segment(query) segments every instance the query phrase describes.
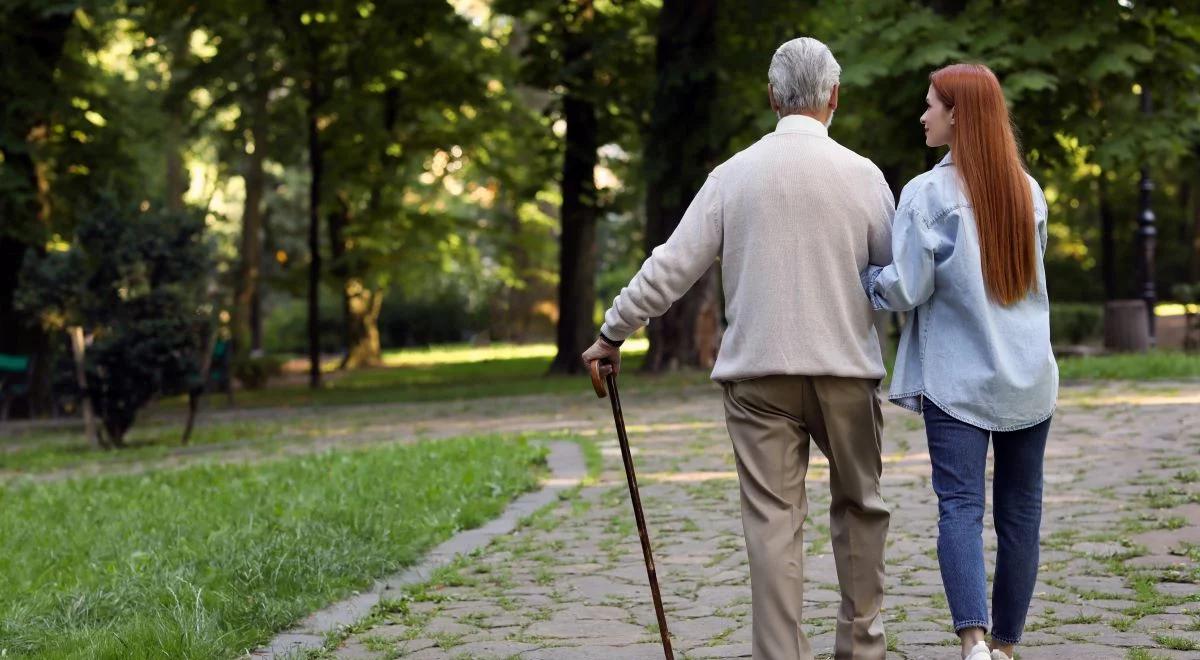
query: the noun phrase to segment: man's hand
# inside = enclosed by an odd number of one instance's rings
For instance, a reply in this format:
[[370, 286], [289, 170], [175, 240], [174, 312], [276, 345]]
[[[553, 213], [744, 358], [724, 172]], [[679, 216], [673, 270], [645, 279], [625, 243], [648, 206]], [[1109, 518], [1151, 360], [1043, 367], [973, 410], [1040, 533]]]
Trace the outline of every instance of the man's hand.
[[621, 356], [619, 347], [613, 346], [599, 337], [582, 355], [584, 366], [590, 369], [590, 363], [598, 360], [606, 364], [602, 364], [600, 371], [602, 376], [610, 372], [615, 374], [619, 373]]

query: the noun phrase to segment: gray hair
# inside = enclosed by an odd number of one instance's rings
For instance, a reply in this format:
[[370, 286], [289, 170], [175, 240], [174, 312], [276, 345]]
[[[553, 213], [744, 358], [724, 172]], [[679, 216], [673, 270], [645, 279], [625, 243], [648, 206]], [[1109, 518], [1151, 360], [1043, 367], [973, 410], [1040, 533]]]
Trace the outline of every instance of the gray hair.
[[768, 72], [769, 81], [773, 89], [773, 97], [782, 114], [790, 114], [802, 111], [819, 112], [827, 107], [834, 86], [839, 83], [841, 68], [830, 50], [824, 43], [808, 36], [787, 41], [778, 48], [773, 57]]

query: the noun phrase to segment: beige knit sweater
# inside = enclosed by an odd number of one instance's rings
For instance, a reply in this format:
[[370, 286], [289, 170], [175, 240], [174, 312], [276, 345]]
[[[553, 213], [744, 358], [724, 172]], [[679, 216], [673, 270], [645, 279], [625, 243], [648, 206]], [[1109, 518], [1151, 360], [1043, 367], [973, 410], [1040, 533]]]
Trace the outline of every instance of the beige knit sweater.
[[715, 260], [720, 258], [728, 324], [711, 378], [722, 382], [776, 374], [817, 375], [882, 378], [885, 372], [870, 306], [858, 277], [867, 264], [886, 265], [891, 262], [890, 231], [895, 201], [880, 171], [873, 163], [833, 141], [821, 123], [804, 115], [790, 115], [780, 120], [776, 130], [714, 169], [668, 241], [655, 249], [606, 313], [602, 334], [619, 341], [662, 314], [692, 286]]

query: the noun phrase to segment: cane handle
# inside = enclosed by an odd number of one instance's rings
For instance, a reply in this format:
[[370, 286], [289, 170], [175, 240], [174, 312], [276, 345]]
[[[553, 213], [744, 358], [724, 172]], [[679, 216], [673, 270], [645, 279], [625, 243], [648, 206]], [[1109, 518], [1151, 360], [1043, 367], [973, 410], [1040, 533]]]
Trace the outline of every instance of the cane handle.
[[600, 372], [601, 360], [594, 360], [589, 363], [590, 374], [593, 386], [598, 398], [605, 398], [607, 395], [604, 379]]

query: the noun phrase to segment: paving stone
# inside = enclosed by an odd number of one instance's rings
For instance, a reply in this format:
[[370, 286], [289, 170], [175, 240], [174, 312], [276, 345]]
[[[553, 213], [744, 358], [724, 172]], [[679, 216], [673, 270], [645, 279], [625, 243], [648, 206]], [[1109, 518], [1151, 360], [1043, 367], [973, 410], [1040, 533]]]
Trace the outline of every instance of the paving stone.
[[663, 656], [663, 650], [661, 644], [637, 644], [628, 646], [585, 646], [546, 648], [525, 652], [520, 655], [521, 659], [530, 660], [660, 660]]
[[896, 635], [902, 644], [909, 645], [918, 645], [939, 644], [957, 639], [953, 632], [946, 629], [940, 630], [917, 630], [900, 632]]
[[617, 621], [608, 621], [600, 620], [583, 622], [575, 620], [569, 621], [552, 620], [534, 623], [528, 627], [526, 634], [533, 637], [575, 640], [597, 638], [616, 644], [627, 644], [635, 642], [650, 634], [644, 627]]
[[1194, 625], [1195, 621], [1195, 617], [1185, 614], [1159, 614], [1143, 617], [1136, 622], [1136, 628], [1152, 633], [1159, 633], [1172, 628], [1186, 629]]
[[380, 653], [368, 650], [366, 646], [359, 642], [353, 641], [347, 641], [336, 650], [336, 654], [338, 658], [344, 658], [348, 660], [372, 660], [382, 657]]
[[732, 645], [724, 645], [698, 648], [691, 650], [688, 654], [688, 658], [707, 659], [719, 659], [748, 658], [752, 657], [752, 648], [750, 644], [736, 644]]
[[431, 647], [403, 656], [406, 660], [450, 660], [452, 657], [448, 652], [440, 648], [434, 647]]
[[[1198, 638], [1191, 613], [1200, 603], [1184, 602], [1142, 619], [1123, 632], [1112, 627], [1136, 601], [1127, 579], [1111, 575], [1106, 559], [1130, 550], [1123, 542], [1097, 541], [1146, 514], [1141, 499], [1152, 482], [1200, 467], [1200, 438], [1193, 437], [1197, 384], [1064, 386], [1047, 455], [1041, 570], [1028, 620], [1031, 625], [1078, 620], [1026, 633], [1019, 648], [1022, 659], [1078, 657], [1125, 658], [1137, 646], [1165, 658], [1197, 657], [1195, 652], [1173, 651], [1154, 643], [1154, 634]], [[472, 584], [435, 591], [449, 602], [410, 602], [410, 611], [430, 615], [428, 627], [459, 638], [453, 649], [438, 649], [429, 638], [396, 643], [403, 658], [518, 657], [534, 660], [662, 658], [640, 546], [632, 524], [623, 470], [605, 410], [587, 401], [526, 414], [525, 430], [557, 418], [555, 428], [600, 429], [605, 467], [598, 481], [580, 490], [576, 501], [590, 503], [586, 510], [569, 501], [557, 501], [539, 526], [501, 535], [467, 561]], [[733, 473], [732, 451], [724, 434], [720, 391], [714, 387], [679, 393], [651, 391], [628, 402], [624, 413], [632, 426], [639, 475], [646, 475], [642, 495], [654, 546], [658, 577], [679, 658], [749, 658], [752, 632], [749, 582], [736, 479], [710, 476]], [[958, 659], [936, 555], [937, 501], [929, 485], [930, 468], [919, 418], [886, 407], [884, 495], [892, 510], [884, 620], [898, 651], [888, 657]], [[808, 481], [810, 514], [805, 533], [805, 629], [819, 658], [831, 653], [840, 598], [834, 560], [827, 540], [828, 464], [814, 459]], [[1156, 587], [1163, 596], [1186, 598], [1196, 593], [1197, 585], [1167, 581], [1164, 570], [1194, 570], [1197, 564], [1187, 556], [1169, 554], [1200, 526], [1200, 504], [1154, 511], [1155, 517], [1182, 517], [1190, 523], [1177, 530], [1155, 529], [1142, 538], [1163, 548], [1125, 563], [1156, 578]], [[405, 630], [398, 620], [350, 637], [347, 645]], [[988, 508], [985, 565], [993, 570], [996, 541]]]
[[441, 635], [464, 635], [473, 633], [479, 630], [474, 626], [461, 624], [447, 618], [439, 617], [428, 622], [423, 629], [423, 634], [432, 636]]
[[1150, 636], [1139, 632], [1119, 632], [1101, 623], [1095, 624], [1070, 624], [1058, 626], [1048, 629], [1049, 632], [1071, 639], [1118, 647], [1133, 647], [1154, 646], [1154, 641]]
[[539, 645], [519, 642], [497, 641], [480, 641], [455, 646], [448, 650], [451, 657], [463, 656], [479, 660], [504, 659], [529, 651], [539, 649]]
[[706, 641], [737, 625], [737, 620], [723, 617], [702, 617], [700, 618], [684, 619], [668, 622], [668, 628], [673, 636], [683, 639]]
[[1194, 597], [1200, 594], [1200, 585], [1187, 583], [1165, 582], [1161, 582], [1156, 585], [1156, 590], [1163, 595], [1183, 597]]
[[1118, 660], [1126, 657], [1126, 651], [1099, 644], [1083, 643], [1070, 643], [1070, 644], [1035, 646], [1020, 646], [1018, 652], [1022, 660], [1062, 660], [1066, 658], [1094, 658], [1098, 660]]

